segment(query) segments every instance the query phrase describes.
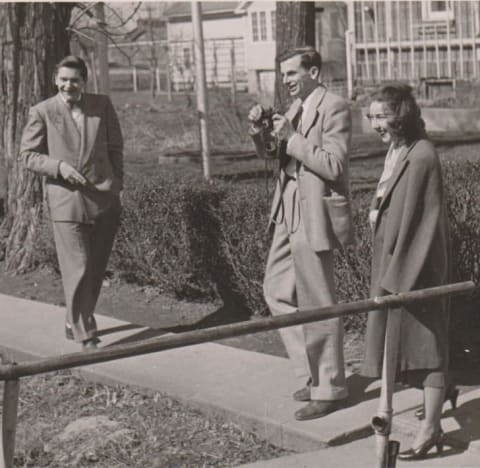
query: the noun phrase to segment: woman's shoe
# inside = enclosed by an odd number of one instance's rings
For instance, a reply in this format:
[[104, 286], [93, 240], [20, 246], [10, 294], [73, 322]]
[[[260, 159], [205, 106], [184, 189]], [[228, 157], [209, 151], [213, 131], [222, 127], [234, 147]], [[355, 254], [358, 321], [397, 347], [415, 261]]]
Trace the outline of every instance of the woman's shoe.
[[443, 448], [445, 441], [445, 436], [442, 430], [435, 433], [428, 439], [422, 443], [419, 447], [415, 448], [411, 448], [398, 454], [398, 458], [402, 460], [407, 461], [420, 460], [425, 458], [430, 450], [435, 446], [439, 455], [443, 452]]
[[[450, 402], [452, 409], [456, 409], [457, 407], [457, 401], [459, 393], [459, 391], [456, 387], [452, 386], [454, 387], [449, 387], [446, 392], [444, 401], [450, 401]], [[424, 419], [425, 415], [424, 406], [422, 406], [422, 407], [415, 411], [414, 414], [417, 419], [422, 420]]]

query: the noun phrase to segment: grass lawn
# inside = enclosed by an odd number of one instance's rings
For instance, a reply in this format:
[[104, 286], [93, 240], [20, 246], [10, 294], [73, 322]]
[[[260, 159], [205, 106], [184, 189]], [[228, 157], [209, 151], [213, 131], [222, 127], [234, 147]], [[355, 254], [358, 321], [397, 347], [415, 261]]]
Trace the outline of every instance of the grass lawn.
[[119, 386], [110, 386], [89, 382], [67, 371], [22, 379], [14, 467], [28, 467], [71, 468], [93, 466], [104, 468], [136, 467], [140, 468], [213, 467], [235, 466], [241, 464], [281, 456], [292, 452], [277, 448], [245, 432], [241, 428], [218, 417], [201, 413], [159, 393], [152, 393]]

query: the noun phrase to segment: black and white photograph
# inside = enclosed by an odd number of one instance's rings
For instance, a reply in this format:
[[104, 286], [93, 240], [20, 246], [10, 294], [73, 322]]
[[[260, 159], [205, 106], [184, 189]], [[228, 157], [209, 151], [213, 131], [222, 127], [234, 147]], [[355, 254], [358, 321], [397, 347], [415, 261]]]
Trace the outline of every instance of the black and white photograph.
[[0, 2], [0, 468], [87, 468], [480, 468], [480, 0], [207, 1]]

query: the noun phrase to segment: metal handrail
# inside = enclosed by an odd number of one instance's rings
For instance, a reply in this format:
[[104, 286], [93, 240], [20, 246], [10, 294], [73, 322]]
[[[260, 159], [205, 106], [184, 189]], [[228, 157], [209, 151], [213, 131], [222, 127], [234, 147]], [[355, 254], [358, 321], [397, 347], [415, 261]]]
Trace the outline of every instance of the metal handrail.
[[167, 336], [163, 336], [135, 342], [115, 345], [95, 350], [72, 353], [15, 364], [6, 364], [0, 365], [0, 381], [13, 379], [47, 372], [93, 364], [177, 348], [238, 336], [319, 321], [381, 309], [386, 309], [446, 296], [465, 294], [475, 289], [475, 285], [472, 281], [468, 281], [425, 289], [353, 302], [306, 310], [285, 315], [219, 326]]
[[[390, 309], [394, 313], [394, 317], [399, 317], [392, 309], [405, 305], [421, 302], [443, 297], [465, 294], [477, 289], [472, 280], [404, 293], [385, 296], [365, 300], [302, 311], [285, 315], [220, 326], [168, 336], [163, 336], [131, 343], [113, 345], [107, 348], [67, 354], [21, 363], [5, 363], [0, 365], [0, 380], [5, 382], [3, 395], [2, 432], [0, 439], [0, 468], [12, 468], [14, 453], [20, 383], [19, 378], [37, 374], [104, 362], [207, 342], [254, 333], [362, 313], [374, 310]], [[389, 440], [389, 430], [377, 432], [377, 455], [379, 468], [394, 468], [398, 443]], [[390, 426], [391, 420], [391, 410], [380, 407], [380, 414]], [[385, 403], [391, 405], [391, 395], [387, 395]], [[384, 386], [382, 381], [382, 400]]]

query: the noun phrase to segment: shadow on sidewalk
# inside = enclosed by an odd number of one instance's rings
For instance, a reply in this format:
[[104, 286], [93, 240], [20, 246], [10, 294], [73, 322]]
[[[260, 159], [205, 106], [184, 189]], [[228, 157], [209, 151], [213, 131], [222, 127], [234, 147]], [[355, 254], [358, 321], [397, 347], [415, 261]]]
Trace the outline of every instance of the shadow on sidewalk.
[[[181, 333], [210, 328], [217, 326], [249, 321], [250, 315], [244, 309], [230, 305], [224, 305], [212, 313], [204, 317], [198, 321], [187, 325], [181, 325], [159, 329], [150, 328], [117, 341], [113, 344], [117, 345], [119, 344], [130, 343], [142, 340], [158, 337], [168, 333]], [[98, 335], [104, 335], [120, 331], [116, 329], [100, 330]], [[141, 328], [136, 325], [131, 325], [128, 329]]]
[[451, 409], [443, 413], [442, 418], [454, 418], [459, 425], [459, 429], [447, 433], [448, 446], [452, 449], [445, 452], [445, 456], [452, 455], [469, 449], [470, 445], [475, 442], [480, 440], [480, 397], [466, 402], [455, 410]]

